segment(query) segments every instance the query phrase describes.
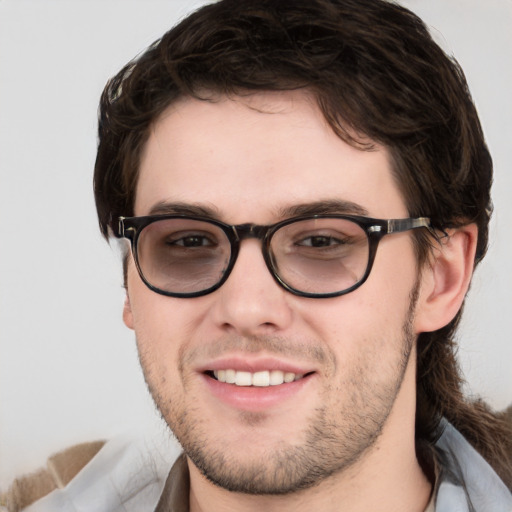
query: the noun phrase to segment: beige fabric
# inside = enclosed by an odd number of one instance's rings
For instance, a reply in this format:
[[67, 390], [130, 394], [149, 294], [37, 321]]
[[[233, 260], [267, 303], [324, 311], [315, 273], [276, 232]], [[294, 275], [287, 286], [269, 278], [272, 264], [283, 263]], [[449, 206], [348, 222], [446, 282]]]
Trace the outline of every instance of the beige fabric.
[[10, 512], [18, 512], [49, 493], [55, 489], [63, 487], [72, 480], [87, 463], [92, 459], [105, 443], [103, 440], [75, 445], [50, 457], [47, 462], [47, 467], [25, 476], [16, 479], [5, 494], [0, 496], [0, 505], [5, 507]]

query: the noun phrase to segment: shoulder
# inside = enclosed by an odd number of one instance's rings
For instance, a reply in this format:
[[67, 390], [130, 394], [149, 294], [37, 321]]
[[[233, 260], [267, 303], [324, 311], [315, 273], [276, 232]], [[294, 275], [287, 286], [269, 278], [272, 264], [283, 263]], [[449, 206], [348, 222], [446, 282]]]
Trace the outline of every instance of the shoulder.
[[107, 442], [101, 441], [73, 446], [49, 458], [46, 467], [32, 474], [17, 479], [2, 498], [2, 504], [8, 512], [42, 512], [58, 510], [62, 512], [74, 512], [94, 504], [93, 509], [98, 512], [110, 512], [121, 510], [128, 512], [151, 509], [157, 504], [170, 468], [180, 452], [179, 444], [169, 438], [124, 437], [115, 438]]
[[510, 512], [512, 508], [512, 495], [507, 487], [487, 462], [449, 422], [443, 420], [442, 427], [443, 431], [435, 446], [439, 473], [438, 490], [436, 502], [436, 506], [443, 510], [443, 504], [460, 504], [460, 510], [468, 510], [467, 505], [471, 504], [475, 512]]
[[75, 445], [49, 457], [45, 467], [30, 474], [15, 479], [6, 493], [1, 495], [1, 504], [10, 512], [18, 512], [31, 504], [47, 495], [55, 489], [64, 487], [88, 464], [104, 445], [106, 441], [95, 441]]

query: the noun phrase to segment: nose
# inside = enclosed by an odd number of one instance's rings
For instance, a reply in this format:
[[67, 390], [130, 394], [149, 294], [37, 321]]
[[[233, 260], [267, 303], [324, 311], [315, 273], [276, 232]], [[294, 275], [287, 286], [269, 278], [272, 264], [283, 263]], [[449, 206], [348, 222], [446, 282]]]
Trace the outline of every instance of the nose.
[[292, 310], [290, 306], [293, 296], [280, 287], [274, 279], [265, 263], [261, 248], [261, 242], [256, 239], [246, 239], [241, 244], [237, 260], [228, 279], [217, 291], [213, 293], [215, 302], [210, 311], [218, 328], [230, 333], [246, 337], [275, 334], [285, 329], [290, 325], [292, 318]]

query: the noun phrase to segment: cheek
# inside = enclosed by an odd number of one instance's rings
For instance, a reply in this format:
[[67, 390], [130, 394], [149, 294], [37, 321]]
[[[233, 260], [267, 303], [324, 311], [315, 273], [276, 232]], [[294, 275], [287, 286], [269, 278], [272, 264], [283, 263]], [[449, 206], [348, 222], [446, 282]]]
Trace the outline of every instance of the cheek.
[[411, 312], [411, 302], [414, 297], [419, 277], [416, 259], [410, 234], [404, 233], [385, 237], [379, 246], [371, 274], [360, 290], [364, 296], [364, 301], [359, 310], [366, 312], [366, 321], [375, 324], [375, 327], [395, 329], [402, 327], [404, 321]]
[[171, 308], [165, 308], [156, 294], [149, 290], [147, 291], [157, 297], [154, 298], [144, 292], [140, 294], [132, 293], [132, 312], [138, 353], [140, 362], [146, 382], [155, 401], [160, 406], [168, 401], [169, 395], [169, 389], [179, 389], [180, 368], [179, 355], [180, 344], [183, 337], [183, 331], [174, 315], [170, 314]]
[[323, 339], [327, 342], [358, 345], [362, 343], [378, 344], [382, 340], [400, 337], [404, 323], [408, 317], [410, 306], [410, 293], [412, 286], [404, 287], [401, 293], [397, 293], [396, 287], [390, 286], [390, 294], [383, 290], [379, 293], [366, 293], [355, 291], [348, 295], [332, 299], [328, 299], [306, 304], [298, 312], [305, 325], [316, 334], [315, 338]]
[[[375, 353], [388, 354], [391, 347], [398, 347], [402, 344], [404, 325], [412, 314], [411, 303], [417, 280], [416, 264], [413, 256], [406, 259], [397, 255], [393, 261], [378, 261], [378, 255], [370, 277], [360, 288], [351, 293], [337, 298], [321, 300], [304, 300], [296, 305], [296, 311], [307, 329], [311, 329], [316, 338], [323, 339], [342, 360], [363, 353], [369, 356]], [[402, 262], [406, 262], [397, 269], [397, 262]]]
[[132, 326], [135, 332], [139, 353], [147, 364], [153, 366], [176, 366], [179, 361], [179, 352], [187, 349], [193, 340], [198, 338], [197, 333], [199, 326], [203, 325], [204, 309], [198, 299], [178, 299], [157, 294], [146, 287], [137, 274], [129, 270], [128, 277], [128, 288]]

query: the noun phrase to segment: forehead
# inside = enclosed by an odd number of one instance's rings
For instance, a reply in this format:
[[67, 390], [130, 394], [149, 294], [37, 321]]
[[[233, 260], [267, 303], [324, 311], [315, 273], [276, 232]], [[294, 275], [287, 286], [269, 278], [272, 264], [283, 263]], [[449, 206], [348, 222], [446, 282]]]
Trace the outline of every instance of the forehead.
[[274, 222], [278, 213], [294, 205], [323, 201], [346, 201], [359, 205], [371, 216], [397, 217], [406, 215], [405, 206], [393, 178], [388, 151], [376, 143], [372, 151], [363, 151], [344, 142], [330, 128], [312, 97], [302, 91], [289, 92], [266, 92], [232, 97], [218, 96], [209, 101], [185, 98], [170, 106], [153, 125], [142, 155], [136, 195], [135, 215], [146, 215], [159, 203], [181, 203], [199, 205], [217, 211], [219, 219], [231, 222]]

